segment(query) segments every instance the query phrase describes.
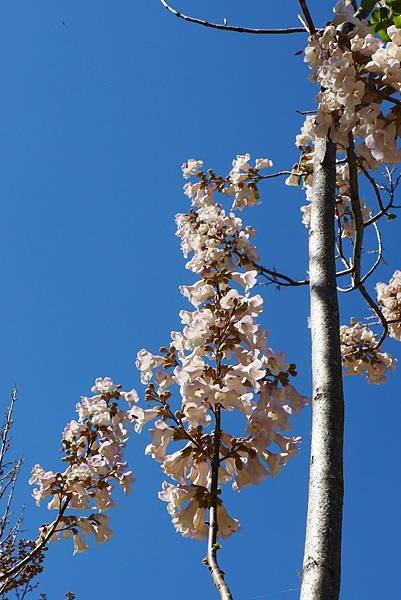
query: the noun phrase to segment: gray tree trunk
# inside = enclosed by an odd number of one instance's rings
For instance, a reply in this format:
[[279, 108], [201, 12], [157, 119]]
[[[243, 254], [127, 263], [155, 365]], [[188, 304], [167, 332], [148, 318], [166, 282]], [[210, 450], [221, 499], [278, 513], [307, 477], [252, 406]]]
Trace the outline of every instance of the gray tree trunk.
[[335, 206], [336, 148], [330, 140], [316, 139], [311, 224], [309, 240], [309, 259], [310, 281], [313, 391], [312, 408], [312, 433], [308, 509], [304, 560], [302, 574], [301, 600], [338, 600], [340, 584], [343, 492], [343, 443], [344, 407], [339, 329], [339, 313], [336, 283], [335, 252]]

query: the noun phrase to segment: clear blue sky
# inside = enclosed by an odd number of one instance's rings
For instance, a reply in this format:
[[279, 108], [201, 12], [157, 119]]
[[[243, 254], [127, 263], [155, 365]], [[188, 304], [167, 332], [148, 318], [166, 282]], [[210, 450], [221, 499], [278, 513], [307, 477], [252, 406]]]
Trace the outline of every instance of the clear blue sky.
[[[271, 158], [277, 168], [287, 168], [298, 158], [293, 140], [303, 120], [295, 111], [312, 109], [315, 89], [307, 80], [307, 71], [297, 51], [303, 48], [305, 36], [257, 37], [215, 32], [180, 22], [163, 11], [157, 0], [57, 0], [2, 0], [0, 11], [1, 96], [0, 162], [1, 226], [0, 246], [1, 298], [0, 391], [4, 407], [12, 384], [17, 383], [20, 389], [13, 450], [25, 454], [26, 464], [17, 499], [26, 505], [26, 528], [31, 536], [48, 516], [35, 508], [26, 480], [33, 463], [57, 469], [61, 432], [81, 394], [88, 393], [95, 376], [111, 376], [115, 381], [143, 392], [133, 364], [137, 350], [145, 346], [155, 352], [178, 324], [178, 310], [188, 307], [178, 291], [179, 284], [192, 281], [181, 257], [173, 223], [174, 213], [187, 210], [179, 167], [186, 158], [200, 158], [221, 173], [229, 169], [233, 155], [246, 152]], [[142, 454], [148, 438], [146, 433], [132, 440], [127, 455], [138, 480], [131, 497], [120, 499], [110, 518], [115, 535], [111, 542], [74, 558], [70, 542], [50, 545], [40, 588], [52, 600], [62, 599], [66, 590], [74, 591], [79, 600], [126, 598], [174, 600], [216, 598], [207, 570], [200, 562], [206, 552], [202, 543], [181, 538], [173, 529], [164, 504], [156, 498], [163, 476], [157, 464]], [[400, 496], [398, 431], [390, 425], [401, 422], [399, 371], [382, 387], [369, 386], [363, 379], [347, 380], [346, 493], [342, 600], [396, 598], [401, 595], [399, 579]], [[302, 451], [278, 479], [228, 497], [229, 511], [241, 520], [242, 530], [224, 543], [221, 560], [237, 600], [297, 599], [305, 522], [310, 414], [309, 408], [293, 425], [304, 437]], [[302, 276], [306, 267], [306, 231], [299, 217], [303, 194], [276, 181], [265, 186], [262, 206], [244, 214], [258, 229], [257, 245], [263, 262]], [[308, 290], [277, 291], [264, 287], [266, 325], [271, 331], [271, 346], [299, 365], [298, 388], [310, 393]], [[297, 26], [297, 1], [179, 0], [179, 8], [205, 17], [253, 26]], [[393, 223], [385, 245], [388, 264], [380, 275], [385, 281], [400, 263], [398, 222]], [[332, 1], [310, 0], [310, 7], [320, 25], [330, 18]], [[360, 300], [348, 298], [343, 315], [369, 313]], [[390, 342], [387, 349], [396, 354], [400, 347]]]

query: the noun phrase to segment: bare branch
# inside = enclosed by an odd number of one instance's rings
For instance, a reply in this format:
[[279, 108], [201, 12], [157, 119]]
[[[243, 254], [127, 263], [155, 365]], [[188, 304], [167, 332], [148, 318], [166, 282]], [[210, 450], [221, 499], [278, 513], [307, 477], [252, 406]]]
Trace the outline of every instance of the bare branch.
[[306, 0], [299, 0], [299, 3], [306, 21], [308, 28], [310, 34], [312, 35], [316, 33], [316, 29], [312, 18], [309, 9], [307, 5]]
[[353, 279], [355, 286], [360, 283], [361, 275], [361, 256], [363, 245], [364, 223], [360, 204], [358, 180], [358, 168], [356, 158], [353, 135], [351, 131], [348, 136], [348, 140], [349, 144], [347, 150], [347, 157], [349, 169], [350, 193], [351, 204], [354, 218], [355, 228], [355, 239], [352, 264], [354, 269], [353, 274]]
[[361, 255], [363, 243], [364, 225], [359, 196], [357, 163], [354, 146], [354, 142], [352, 132], [349, 132], [349, 145], [347, 149], [347, 155], [350, 177], [350, 193], [351, 203], [356, 231], [353, 260], [353, 281], [354, 285], [359, 291], [370, 307], [375, 312], [381, 323], [383, 328], [383, 333], [376, 347], [379, 348], [388, 334], [388, 324], [380, 308], [367, 291], [361, 279]]
[[377, 249], [378, 257], [374, 264], [371, 268], [361, 279], [361, 283], [364, 283], [374, 272], [377, 268], [381, 262], [383, 258], [383, 248], [381, 236], [380, 231], [376, 223], [372, 223], [375, 230], [378, 244], [378, 251]]
[[[0, 545], [6, 541], [9, 536], [9, 533], [3, 540], [3, 535], [6, 528], [9, 522], [10, 512], [15, 489], [16, 482], [22, 465], [23, 460], [19, 458], [12, 474], [11, 478], [8, 483], [10, 486], [10, 491], [9, 491], [5, 508], [3, 514], [0, 519]], [[2, 490], [3, 493], [6, 490]]]
[[69, 496], [60, 507], [57, 517], [50, 525], [49, 529], [46, 534], [42, 535], [38, 540], [33, 550], [24, 558], [7, 571], [0, 574], [0, 583], [6, 582], [21, 572], [23, 568], [33, 560], [45, 547], [56, 531], [59, 524], [70, 502]]
[[[5, 417], [4, 424], [1, 429], [0, 436], [0, 475], [3, 471], [3, 465], [5, 456], [10, 446], [9, 434], [12, 427], [13, 422], [12, 417], [14, 406], [16, 401], [17, 393], [17, 389], [18, 388], [14, 387], [11, 393], [11, 402], [7, 410]], [[1, 490], [0, 492], [0, 498], [1, 496]]]
[[290, 28], [252, 28], [228, 25], [225, 20], [223, 24], [216, 23], [190, 16], [180, 12], [168, 4], [166, 0], [160, 0], [161, 3], [167, 11], [179, 18], [188, 22], [206, 27], [224, 31], [228, 31], [242, 33], [265, 35], [273, 34], [274, 35], [300, 33], [304, 33], [306, 32], [305, 28], [296, 27]]

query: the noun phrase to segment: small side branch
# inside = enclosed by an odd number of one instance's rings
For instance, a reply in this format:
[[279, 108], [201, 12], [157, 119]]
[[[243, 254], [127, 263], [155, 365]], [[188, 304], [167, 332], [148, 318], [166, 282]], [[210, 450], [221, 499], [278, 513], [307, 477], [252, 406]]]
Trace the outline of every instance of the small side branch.
[[40, 537], [33, 550], [24, 558], [7, 571], [0, 573], [0, 585], [19, 574], [36, 556], [39, 553], [44, 549], [49, 541], [55, 533], [70, 502], [70, 498], [67, 498], [64, 503], [60, 506], [59, 513], [57, 517], [50, 526], [48, 532]]
[[231, 26], [227, 24], [226, 20], [221, 24], [190, 16], [180, 12], [169, 4], [166, 0], [160, 0], [161, 3], [168, 12], [185, 21], [206, 27], [224, 31], [229, 31], [239, 33], [243, 33], [265, 35], [277, 35], [284, 34], [305, 33], [306, 31], [304, 27], [280, 28], [252, 28], [237, 26]]
[[306, 21], [309, 31], [310, 34], [312, 35], [316, 33], [316, 29], [312, 18], [309, 9], [307, 5], [306, 0], [299, 0], [299, 3]]
[[347, 151], [347, 158], [349, 167], [350, 179], [350, 193], [352, 210], [354, 218], [356, 234], [355, 239], [353, 261], [353, 284], [359, 291], [370, 307], [375, 313], [381, 322], [383, 329], [383, 333], [377, 345], [378, 349], [381, 345], [388, 334], [388, 324], [380, 308], [370, 295], [363, 284], [361, 276], [361, 255], [363, 243], [364, 225], [359, 196], [357, 168], [357, 164], [352, 133], [350, 131], [349, 138], [349, 145]]
[[347, 150], [347, 159], [349, 168], [350, 194], [351, 203], [355, 226], [355, 239], [353, 255], [353, 276], [354, 284], [357, 286], [361, 279], [361, 255], [363, 246], [364, 224], [363, 218], [360, 206], [359, 190], [358, 183], [358, 170], [355, 151], [353, 135], [351, 131], [348, 136], [348, 140], [349, 144]]

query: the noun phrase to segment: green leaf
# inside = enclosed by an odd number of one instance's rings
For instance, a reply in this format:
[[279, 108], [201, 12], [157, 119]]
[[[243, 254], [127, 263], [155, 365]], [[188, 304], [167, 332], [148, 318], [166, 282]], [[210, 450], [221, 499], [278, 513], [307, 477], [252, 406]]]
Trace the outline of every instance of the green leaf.
[[383, 13], [383, 9], [378, 8], [374, 10], [373, 10], [370, 17], [370, 21], [369, 21], [371, 25], [376, 25], [382, 22], [384, 18], [388, 18], [389, 14], [389, 13], [388, 9], [384, 9], [385, 13]]
[[361, 8], [364, 9], [371, 10], [374, 6], [376, 4], [376, 0], [362, 0], [361, 3]]
[[372, 13], [369, 22], [371, 26], [372, 32], [378, 34], [382, 40], [387, 41], [390, 39], [387, 33], [387, 28], [393, 24], [393, 19], [388, 8], [384, 7], [375, 9]]
[[395, 26], [396, 27], [401, 29], [401, 16], [394, 16], [393, 19], [393, 23]]
[[392, 9], [392, 11], [400, 13], [401, 11], [401, 0], [387, 0], [386, 4]]
[[387, 25], [386, 27], [382, 29], [377, 29], [376, 27], [375, 31], [383, 41], [390, 41], [390, 38], [387, 33]]
[[386, 214], [386, 216], [387, 220], [391, 221], [396, 219], [397, 217], [397, 215], [390, 213], [388, 214]]

